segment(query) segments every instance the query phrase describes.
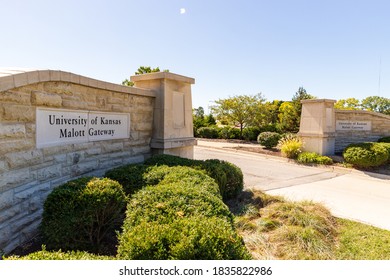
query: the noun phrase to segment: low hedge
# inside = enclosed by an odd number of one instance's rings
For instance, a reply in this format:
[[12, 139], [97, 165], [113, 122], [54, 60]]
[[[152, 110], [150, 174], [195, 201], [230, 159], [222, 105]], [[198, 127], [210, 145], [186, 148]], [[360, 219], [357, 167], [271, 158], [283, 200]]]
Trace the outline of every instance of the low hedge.
[[376, 142], [386, 143], [390, 143], [390, 136], [386, 136], [388, 137], [383, 137], [377, 140], [379, 141]]
[[216, 139], [219, 138], [219, 129], [216, 127], [202, 127], [197, 130], [197, 135], [202, 138]]
[[133, 228], [125, 227], [123, 233], [120, 237], [120, 243], [118, 247], [118, 259], [137, 260], [223, 260], [250, 259], [250, 255], [246, 249], [241, 236], [238, 235], [230, 223], [223, 219], [216, 217], [191, 216], [191, 217], [175, 220], [171, 223], [167, 224], [156, 222], [147, 222], [143, 221]]
[[377, 143], [367, 142], [363, 143], [351, 144], [346, 147], [343, 152], [343, 156], [346, 162], [354, 165], [358, 167], [363, 167], [363, 168], [379, 166], [387, 162], [389, 158], [389, 152], [386, 145], [382, 143]]
[[84, 250], [92, 252], [99, 252], [104, 249], [105, 245], [112, 243], [112, 239], [116, 238], [115, 231], [119, 229], [123, 221], [124, 214], [127, 201], [121, 185], [117, 182], [106, 178], [102, 179], [87, 177], [68, 182], [54, 189], [48, 196], [44, 204], [43, 218], [40, 227], [44, 243], [49, 250]]
[[306, 164], [310, 163], [315, 164], [329, 165], [333, 163], [333, 160], [330, 158], [326, 156], [322, 156], [314, 152], [303, 152], [298, 155], [297, 160], [300, 163]]
[[75, 251], [63, 252], [62, 250], [54, 251], [47, 251], [45, 247], [43, 246], [42, 250], [37, 252], [31, 253], [25, 256], [12, 256], [3, 258], [6, 260], [115, 260], [115, 257], [99, 255], [92, 254], [84, 251]]

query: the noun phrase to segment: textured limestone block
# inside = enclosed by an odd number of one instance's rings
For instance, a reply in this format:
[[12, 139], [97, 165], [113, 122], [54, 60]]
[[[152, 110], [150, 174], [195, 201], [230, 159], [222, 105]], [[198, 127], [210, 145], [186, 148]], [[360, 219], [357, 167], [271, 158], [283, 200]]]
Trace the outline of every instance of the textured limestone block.
[[62, 100], [61, 96], [54, 94], [49, 94], [47, 93], [34, 91], [32, 94], [32, 103], [35, 105], [40, 106], [57, 107], [61, 107], [62, 105]]
[[17, 168], [35, 165], [41, 163], [43, 159], [43, 155], [42, 151], [38, 150], [33, 150], [29, 151], [21, 152], [6, 154], [5, 158], [6, 158], [7, 162], [11, 168]]
[[27, 122], [34, 121], [35, 117], [35, 112], [34, 108], [30, 106], [17, 105], [13, 105], [11, 106], [5, 106], [4, 109], [4, 117], [3, 115], [4, 120], [9, 120], [21, 122]]

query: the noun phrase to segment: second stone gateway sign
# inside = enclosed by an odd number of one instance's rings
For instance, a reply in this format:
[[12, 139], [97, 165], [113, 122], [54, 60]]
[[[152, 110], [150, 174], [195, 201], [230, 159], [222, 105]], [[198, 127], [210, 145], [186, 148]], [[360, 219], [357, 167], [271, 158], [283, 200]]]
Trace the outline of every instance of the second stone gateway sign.
[[130, 114], [126, 113], [97, 112], [93, 111], [64, 110], [41, 108], [36, 108], [36, 143], [38, 148], [68, 144], [83, 143], [93, 141], [120, 139], [130, 138]]

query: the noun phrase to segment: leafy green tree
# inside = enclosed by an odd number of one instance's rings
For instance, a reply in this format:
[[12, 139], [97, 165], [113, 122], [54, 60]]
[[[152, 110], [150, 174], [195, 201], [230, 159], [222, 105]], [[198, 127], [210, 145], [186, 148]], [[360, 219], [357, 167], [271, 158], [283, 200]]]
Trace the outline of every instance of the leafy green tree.
[[297, 125], [297, 123], [298, 115], [297, 110], [293, 103], [294, 102], [287, 101], [282, 103], [279, 109], [279, 116], [278, 114], [280, 126], [283, 131], [296, 132], [299, 130], [299, 125]]
[[376, 112], [390, 115], [390, 99], [388, 98], [377, 96], [370, 96], [362, 100], [361, 104], [362, 108], [368, 110]]
[[126, 78], [123, 82], [122, 80], [122, 85], [126, 86], [130, 86], [130, 87], [134, 86], [134, 83], [127, 79]]
[[252, 95], [239, 95], [232, 97], [215, 101], [216, 105], [211, 108], [212, 113], [221, 123], [225, 123], [232, 126], [239, 127], [240, 129], [240, 138], [242, 138], [242, 132], [245, 127], [250, 125], [255, 122], [255, 116], [264, 100], [265, 100], [260, 92], [259, 94], [251, 96]]
[[361, 108], [361, 104], [359, 100], [355, 98], [349, 98], [345, 99], [341, 99], [336, 102], [334, 106], [336, 108], [334, 109], [351, 110], [360, 110]]
[[277, 124], [279, 121], [279, 109], [283, 101], [275, 100], [271, 102], [265, 102], [264, 106], [264, 110], [263, 125], [268, 125]]
[[[159, 68], [160, 67], [152, 68], [149, 66], [140, 66], [135, 73], [135, 75], [140, 75], [150, 73], [161, 72]], [[122, 80], [122, 85], [129, 86], [134, 86], [134, 83], [127, 79], [126, 78], [123, 82]], [[165, 70], [162, 71], [164, 72], [169, 72], [169, 70], [167, 69]]]
[[159, 68], [160, 67], [152, 68], [149, 66], [140, 66], [136, 72], [135, 71], [135, 75], [147, 74], [148, 73], [161, 72]]
[[295, 111], [293, 117], [295, 118], [293, 126], [294, 128], [294, 130], [298, 131], [299, 130], [301, 114], [302, 110], [302, 106], [301, 101], [304, 100], [317, 98], [315, 96], [308, 94], [306, 90], [302, 87], [299, 87], [298, 91], [295, 93], [292, 99], [292, 104], [294, 108]]

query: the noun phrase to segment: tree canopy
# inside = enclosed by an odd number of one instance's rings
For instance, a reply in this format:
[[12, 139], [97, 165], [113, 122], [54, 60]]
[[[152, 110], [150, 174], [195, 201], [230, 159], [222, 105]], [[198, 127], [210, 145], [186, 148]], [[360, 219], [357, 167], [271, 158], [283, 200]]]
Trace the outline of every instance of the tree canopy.
[[252, 95], [239, 95], [225, 99], [220, 99], [215, 102], [216, 106], [212, 106], [211, 111], [222, 124], [225, 124], [241, 128], [240, 129], [240, 137], [242, 137], [242, 132], [245, 127], [253, 124], [256, 120], [256, 116], [262, 109], [262, 105], [265, 100], [260, 92], [259, 94], [251, 96]]
[[367, 97], [361, 101], [359, 99], [353, 98], [342, 99], [338, 100], [335, 104], [335, 108], [337, 109], [350, 110], [367, 110], [390, 115], [390, 99], [388, 98], [377, 96], [371, 96]]
[[[140, 75], [150, 73], [161, 72], [159, 67], [153, 68], [149, 66], [140, 66], [135, 73], [135, 75]], [[129, 86], [134, 86], [134, 83], [129, 80], [130, 79], [126, 79], [122, 81], [122, 85]], [[165, 72], [169, 72], [168, 68], [162, 71]]]

